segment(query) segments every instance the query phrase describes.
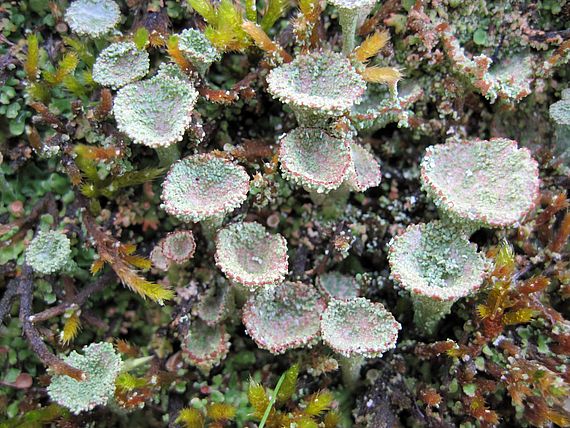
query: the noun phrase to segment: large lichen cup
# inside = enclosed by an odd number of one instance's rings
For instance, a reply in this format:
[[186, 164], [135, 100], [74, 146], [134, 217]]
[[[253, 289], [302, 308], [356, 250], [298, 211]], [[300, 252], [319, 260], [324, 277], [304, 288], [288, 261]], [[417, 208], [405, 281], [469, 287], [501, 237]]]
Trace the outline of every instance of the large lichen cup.
[[247, 332], [259, 347], [267, 350], [275, 354], [283, 353], [288, 350], [305, 346], [309, 346], [318, 339], [320, 328], [320, 315], [326, 307], [324, 299], [320, 297], [316, 289], [311, 285], [298, 282], [284, 282], [279, 285], [261, 290], [251, 296], [243, 309], [243, 321]]
[[340, 117], [351, 109], [353, 105], [359, 102], [366, 88], [366, 83], [357, 72], [348, 59], [337, 53], [331, 52], [320, 51], [311, 53], [300, 55], [292, 61], [271, 70], [267, 78], [268, 90], [273, 96], [291, 107], [300, 125], [310, 127], [325, 127], [331, 118]]
[[155, 149], [161, 160], [163, 166], [169, 165], [180, 157], [176, 143], [182, 139], [191, 122], [191, 115], [198, 96], [197, 90], [186, 81], [174, 77], [156, 76], [150, 79], [129, 84], [119, 90], [114, 100], [113, 110], [119, 130], [123, 132], [136, 143], [145, 145]]
[[288, 269], [287, 241], [279, 234], [271, 234], [259, 223], [250, 222], [246, 223], [234, 223], [219, 231], [216, 240], [216, 251], [215, 256], [216, 264], [229, 279], [251, 289], [277, 284], [283, 281]]
[[321, 318], [321, 333], [323, 341], [327, 345], [341, 356], [340, 361], [344, 383], [347, 388], [354, 387], [360, 376], [360, 369], [366, 358], [380, 357], [383, 353], [395, 347], [401, 326], [390, 312], [380, 303], [374, 303], [365, 298], [355, 298], [346, 300], [331, 300]]
[[120, 19], [120, 9], [116, 2], [112, 0], [77, 0], [72, 2], [65, 12], [65, 20], [76, 34], [89, 36], [95, 38], [100, 37], [110, 32], [118, 23]]
[[445, 222], [435, 221], [430, 223], [410, 226], [403, 234], [396, 237], [391, 242], [388, 256], [392, 274], [401, 287], [410, 294], [414, 308], [414, 323], [422, 335], [434, 334], [440, 322], [451, 310], [452, 305], [458, 300], [475, 292], [481, 285], [484, 279], [486, 264], [485, 258], [477, 252], [476, 245], [469, 242], [466, 237], [458, 233]]
[[175, 162], [171, 167], [164, 182], [161, 198], [163, 202], [161, 206], [169, 214], [184, 222], [202, 222], [203, 229], [207, 229], [209, 234], [213, 235], [210, 229], [216, 229], [220, 225], [224, 215], [238, 207], [245, 201], [249, 188], [249, 177], [244, 168], [228, 160], [209, 154], [197, 154]]
[[113, 397], [115, 389], [115, 380], [121, 369], [122, 365], [121, 357], [114, 349], [111, 343], [93, 343], [83, 348], [83, 355], [73, 351], [64, 359], [65, 363], [83, 371], [86, 375], [86, 379], [79, 381], [63, 374], [56, 374], [51, 378], [51, 382], [47, 389], [50, 398], [59, 404], [66, 407], [74, 413], [91, 410], [98, 405], [105, 405]]
[[143, 78], [149, 71], [150, 61], [148, 53], [144, 50], [138, 49], [133, 42], [117, 42], [110, 45], [101, 52], [97, 58], [93, 67], [93, 80], [103, 86], [108, 86], [114, 89], [119, 88], [127, 84]]
[[429, 147], [421, 164], [422, 187], [433, 200], [444, 218], [457, 225], [465, 227], [469, 233], [480, 227], [503, 227], [515, 225], [533, 208], [538, 195], [539, 187], [538, 169], [537, 164], [527, 149], [518, 147], [515, 141], [502, 138], [488, 140], [473, 140], [462, 142], [453, 142]]
[[343, 139], [337, 138], [318, 128], [296, 128], [280, 138], [279, 159], [283, 173], [286, 179], [303, 186], [306, 190], [319, 193], [327, 193], [341, 186], [351, 166], [351, 160], [349, 143]]
[[337, 8], [339, 15], [339, 20], [342, 28], [343, 44], [342, 51], [347, 56], [354, 50], [355, 44], [355, 38], [358, 27], [362, 25], [366, 17], [371, 11], [377, 0], [331, 0], [331, 4]]

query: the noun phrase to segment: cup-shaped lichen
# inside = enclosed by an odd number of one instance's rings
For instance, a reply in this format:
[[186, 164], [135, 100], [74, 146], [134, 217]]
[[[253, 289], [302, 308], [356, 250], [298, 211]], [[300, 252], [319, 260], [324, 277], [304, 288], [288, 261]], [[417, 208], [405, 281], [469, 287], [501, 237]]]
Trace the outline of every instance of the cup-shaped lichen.
[[113, 397], [115, 389], [115, 380], [121, 369], [122, 365], [121, 357], [115, 351], [111, 343], [93, 343], [83, 348], [83, 355], [73, 351], [63, 360], [68, 364], [83, 371], [86, 375], [86, 379], [79, 381], [63, 374], [57, 374], [53, 376], [47, 390], [51, 399], [75, 413], [90, 410], [99, 405], [105, 405]]
[[190, 260], [194, 255], [196, 245], [192, 231], [186, 230], [179, 230], [169, 233], [161, 242], [162, 253], [168, 261], [177, 264], [182, 264]]
[[173, 164], [165, 180], [161, 197], [163, 202], [162, 206], [168, 214], [172, 215], [185, 222], [198, 222], [222, 216], [240, 206], [246, 198], [249, 188], [249, 177], [244, 168], [228, 160], [209, 154], [197, 154], [181, 160]]
[[338, 117], [349, 111], [353, 105], [359, 102], [366, 88], [365, 82], [352, 65], [349, 60], [337, 53], [320, 51], [298, 56], [291, 62], [282, 65], [272, 70], [267, 77], [268, 91], [275, 97], [292, 108], [298, 121], [301, 126], [322, 126], [330, 117]]
[[409, 291], [414, 307], [414, 322], [422, 334], [429, 335], [435, 332], [440, 320], [450, 312], [453, 304], [459, 299], [475, 292], [481, 285], [484, 278], [486, 265], [485, 258], [477, 252], [476, 245], [469, 242], [465, 236], [459, 233], [444, 222], [435, 221], [430, 223], [409, 226], [405, 233], [394, 238], [390, 244], [389, 259], [392, 275], [404, 290]]
[[371, 11], [377, 0], [331, 0], [331, 4], [335, 6], [338, 10], [340, 23], [342, 28], [343, 42], [343, 53], [348, 56], [354, 49], [355, 45], [355, 38], [358, 27], [363, 23], [365, 18]]
[[139, 50], [133, 42], [118, 42], [110, 45], [102, 51], [97, 58], [93, 67], [93, 80], [103, 86], [108, 86], [115, 89], [140, 79], [148, 73], [150, 64], [149, 55], [145, 50]]
[[320, 315], [326, 307], [324, 300], [313, 286], [299, 282], [285, 282], [279, 285], [262, 290], [249, 298], [243, 310], [243, 321], [247, 332], [259, 347], [267, 350], [276, 355], [291, 349], [313, 344], [319, 338], [320, 322]]
[[462, 223], [476, 227], [480, 226], [497, 227], [511, 226], [517, 223], [534, 207], [539, 189], [538, 166], [527, 149], [517, 147], [516, 141], [500, 138], [488, 140], [474, 140], [462, 142], [454, 142], [428, 147], [421, 165], [421, 177], [423, 187], [443, 214]]
[[77, 0], [72, 2], [66, 11], [65, 16], [66, 21], [74, 32], [80, 35], [86, 35], [94, 38], [102, 36], [110, 32], [118, 23], [120, 19], [120, 10], [116, 2], [112, 0]]
[[248, 223], [234, 223], [219, 231], [216, 240], [216, 251], [215, 256], [216, 264], [229, 279], [250, 288], [260, 287], [275, 284], [281, 282], [288, 271], [287, 241], [279, 234], [271, 234], [261, 225], [254, 222]]
[[186, 357], [190, 363], [196, 366], [205, 372], [208, 372], [213, 367], [218, 364], [224, 359], [228, 352], [230, 347], [230, 336], [227, 334], [223, 325], [210, 326], [199, 319], [192, 321], [187, 334], [182, 343], [182, 350], [184, 357]]
[[280, 140], [279, 158], [284, 176], [289, 180], [301, 185], [307, 190], [325, 193], [337, 188], [342, 184], [349, 170], [351, 163], [350, 148], [347, 141], [332, 136], [320, 128], [296, 128], [283, 136]]
[[360, 292], [358, 283], [353, 276], [345, 275], [335, 271], [330, 272], [319, 275], [317, 280], [317, 284], [322, 293], [329, 299], [339, 299], [344, 300], [358, 297]]
[[221, 57], [220, 53], [205, 36], [201, 31], [194, 29], [184, 29], [178, 36], [178, 47], [180, 50], [195, 67], [200, 74], [204, 75], [213, 62], [218, 61]]
[[26, 261], [34, 271], [43, 274], [53, 274], [62, 270], [72, 262], [71, 255], [71, 248], [70, 241], [64, 233], [56, 231], [48, 231], [46, 232], [40, 231], [27, 248], [25, 253]]
[[358, 192], [362, 192], [372, 187], [375, 187], [379, 185], [381, 180], [381, 172], [379, 164], [371, 153], [361, 146], [353, 142], [350, 143], [351, 155], [351, 165], [349, 169], [346, 181], [349, 187], [353, 190]]
[[150, 79], [129, 84], [120, 89], [115, 97], [113, 110], [119, 129], [130, 137], [136, 143], [143, 144], [153, 148], [160, 148], [170, 146], [181, 140], [191, 121], [191, 116], [198, 94], [194, 88], [186, 82], [176, 78], [161, 76], [160, 78], [156, 76]]
[[360, 368], [366, 358], [380, 357], [384, 352], [395, 347], [399, 331], [401, 327], [392, 314], [380, 303], [374, 303], [365, 298], [355, 298], [347, 300], [331, 300], [321, 318], [321, 333], [323, 341], [332, 349], [341, 356], [340, 361], [343, 373], [343, 378], [347, 387], [352, 386], [358, 380]]

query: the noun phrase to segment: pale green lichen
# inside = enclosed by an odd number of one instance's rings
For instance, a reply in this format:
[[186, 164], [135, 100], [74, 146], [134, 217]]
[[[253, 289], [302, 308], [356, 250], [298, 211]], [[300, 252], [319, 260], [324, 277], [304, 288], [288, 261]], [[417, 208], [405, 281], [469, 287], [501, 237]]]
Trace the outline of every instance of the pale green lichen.
[[287, 350], [311, 345], [318, 339], [320, 328], [320, 315], [326, 307], [325, 302], [313, 286], [298, 282], [285, 282], [279, 285], [262, 290], [250, 297], [243, 310], [243, 321], [247, 332], [260, 348], [266, 349], [275, 355], [286, 352]]
[[355, 38], [357, 30], [363, 23], [365, 18], [371, 11], [377, 0], [331, 0], [330, 3], [338, 9], [340, 23], [342, 28], [343, 44], [343, 53], [347, 56], [354, 50], [355, 44]]
[[225, 358], [230, 348], [230, 336], [225, 332], [225, 328], [221, 325], [211, 326], [200, 320], [193, 320], [190, 326], [187, 334], [182, 343], [182, 351], [183, 355], [189, 362], [197, 367], [204, 372], [208, 372]]
[[366, 88], [366, 83], [347, 59], [338, 53], [321, 51], [297, 56], [292, 62], [280, 66], [272, 70], [267, 77], [268, 91], [275, 97], [292, 108], [299, 123], [303, 126], [313, 126], [322, 124], [332, 117], [339, 117], [349, 111], [353, 105], [359, 102]]
[[181, 264], [190, 260], [194, 255], [196, 245], [192, 231], [186, 230], [177, 230], [169, 233], [161, 242], [162, 255], [171, 262], [177, 264]]
[[284, 177], [292, 182], [302, 185], [305, 189], [319, 193], [326, 193], [339, 187], [343, 182], [349, 170], [351, 164], [350, 149], [347, 141], [332, 136], [323, 130], [316, 128], [297, 128], [280, 138], [279, 159]]
[[106, 405], [113, 396], [115, 388], [115, 380], [121, 369], [122, 365], [121, 357], [114, 349], [111, 343], [93, 343], [83, 348], [83, 355], [73, 351], [63, 361], [75, 368], [82, 370], [87, 375], [85, 380], [79, 381], [65, 375], [57, 374], [52, 377], [51, 382], [47, 389], [50, 398], [59, 404], [67, 408], [76, 414], [93, 409], [96, 405]]
[[172, 215], [185, 222], [198, 222], [210, 219], [227, 213], [238, 207], [245, 201], [249, 188], [249, 177], [244, 168], [228, 160], [209, 154], [198, 154], [183, 159], [173, 164], [163, 184], [163, 191], [161, 197], [163, 202], [162, 207], [168, 214]]
[[217, 50], [201, 31], [193, 29], [184, 29], [178, 36], [178, 47], [180, 50], [195, 67], [200, 74], [204, 75], [213, 62], [220, 60], [221, 56], [220, 52]]
[[351, 189], [358, 192], [363, 192], [372, 187], [375, 187], [379, 185], [381, 180], [381, 172], [379, 164], [370, 152], [358, 144], [351, 142], [350, 144], [351, 156], [351, 163], [347, 175], [346, 182]]
[[71, 254], [71, 244], [66, 235], [61, 232], [55, 231], [40, 231], [27, 248], [25, 253], [26, 261], [32, 268], [35, 271], [42, 274], [54, 274], [64, 269], [72, 263]]
[[100, 37], [110, 32], [118, 23], [121, 17], [118, 5], [112, 0], [77, 0], [72, 2], [66, 11], [65, 16], [66, 21], [74, 32], [80, 35], [86, 35], [92, 37]]
[[486, 266], [486, 259], [477, 252], [476, 245], [469, 242], [465, 236], [445, 222], [435, 221], [430, 223], [410, 226], [404, 234], [398, 236], [391, 241], [388, 255], [392, 275], [403, 289], [409, 292], [414, 305], [414, 320], [416, 327], [426, 335], [434, 332], [440, 320], [449, 313], [454, 302], [475, 292], [483, 282]]
[[197, 91], [186, 82], [176, 78], [159, 77], [155, 76], [151, 79], [129, 84], [119, 90], [114, 100], [113, 110], [119, 130], [125, 133], [136, 143], [143, 144], [153, 148], [167, 147], [181, 140], [191, 121], [191, 115], [198, 96]]
[[110, 45], [99, 54], [93, 67], [93, 80], [103, 86], [108, 86], [116, 89], [142, 78], [148, 73], [150, 64], [149, 55], [145, 50], [139, 50], [133, 42], [118, 42]]
[[460, 221], [473, 223], [477, 225], [491, 227], [511, 226], [517, 223], [534, 207], [539, 188], [538, 167], [527, 149], [518, 148], [516, 141], [500, 138], [488, 140], [473, 140], [462, 142], [454, 142], [428, 147], [421, 165], [422, 187], [433, 200], [436, 205], [446, 216], [453, 217]]
[[321, 333], [324, 343], [341, 355], [340, 362], [342, 369], [345, 386], [352, 387], [358, 379], [360, 368], [366, 358], [379, 357], [385, 352], [395, 347], [401, 326], [390, 312], [380, 303], [374, 303], [365, 298], [354, 298], [346, 300], [331, 300], [321, 318]]
[[317, 280], [317, 284], [320, 290], [330, 299], [339, 299], [344, 300], [354, 298], [359, 296], [359, 285], [355, 278], [352, 276], [342, 274], [336, 271], [332, 271], [319, 275]]
[[561, 94], [561, 100], [558, 101], [550, 106], [549, 111], [550, 117], [559, 125], [570, 126], [570, 88], [564, 89]]
[[276, 284], [282, 281], [288, 270], [287, 242], [280, 234], [271, 234], [260, 224], [252, 222], [250, 223], [235, 223], [219, 231], [216, 240], [216, 251], [215, 256], [216, 264], [229, 279], [245, 286], [252, 288]]

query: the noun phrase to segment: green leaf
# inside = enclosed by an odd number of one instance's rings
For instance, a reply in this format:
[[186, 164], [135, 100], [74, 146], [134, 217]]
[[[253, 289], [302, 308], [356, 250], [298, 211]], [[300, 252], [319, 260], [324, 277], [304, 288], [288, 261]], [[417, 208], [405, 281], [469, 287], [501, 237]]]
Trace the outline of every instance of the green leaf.
[[145, 49], [146, 46], [149, 40], [149, 34], [148, 30], [144, 27], [139, 27], [134, 35], [133, 40], [133, 41], [138, 49], [141, 50]]

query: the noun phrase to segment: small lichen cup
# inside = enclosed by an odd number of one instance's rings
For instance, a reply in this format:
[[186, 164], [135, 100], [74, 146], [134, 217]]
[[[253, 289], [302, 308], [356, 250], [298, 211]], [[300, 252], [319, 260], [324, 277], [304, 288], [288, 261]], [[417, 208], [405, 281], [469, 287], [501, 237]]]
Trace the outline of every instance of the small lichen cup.
[[106, 86], [117, 89], [142, 78], [148, 73], [150, 65], [150, 59], [148, 53], [144, 50], [138, 49], [132, 41], [113, 43], [100, 52], [93, 66], [93, 80], [102, 86]]
[[215, 258], [216, 264], [229, 280], [242, 285], [249, 289], [256, 289], [274, 285], [283, 281], [288, 269], [287, 241], [279, 234], [270, 234], [262, 224], [252, 222], [245, 223], [234, 223], [220, 230], [216, 238], [216, 249]]
[[345, 387], [351, 389], [355, 387], [360, 377], [360, 370], [366, 358], [380, 357], [386, 351], [395, 348], [399, 331], [401, 326], [390, 312], [380, 303], [374, 303], [365, 298], [351, 298], [353, 299], [341, 300], [333, 299], [329, 303], [321, 318], [321, 333], [324, 343], [340, 355], [340, 363]]
[[178, 48], [194, 66], [200, 75], [204, 76], [210, 67], [212, 63], [221, 59], [221, 54], [212, 44], [206, 36], [201, 31], [194, 29], [186, 29], [177, 35], [178, 41]]
[[388, 257], [392, 275], [402, 288], [410, 294], [414, 309], [414, 324], [423, 336], [429, 336], [435, 333], [442, 319], [449, 314], [454, 303], [461, 298], [477, 292], [484, 279], [486, 267], [486, 258], [478, 253], [476, 245], [469, 242], [467, 238], [453, 229], [446, 223], [439, 221], [429, 223], [409, 226], [403, 234], [396, 237], [390, 242]]
[[73, 265], [71, 243], [69, 239], [64, 233], [56, 231], [40, 231], [30, 243], [25, 252], [26, 261], [33, 270], [38, 273], [47, 275], [57, 273], [66, 270], [73, 270]]
[[112, 31], [115, 26], [119, 23], [121, 17], [119, 7], [115, 1], [111, 0], [76, 0], [70, 4], [65, 13], [65, 19], [67, 23], [74, 32], [79, 35], [86, 35], [93, 38], [97, 38], [105, 35]]

